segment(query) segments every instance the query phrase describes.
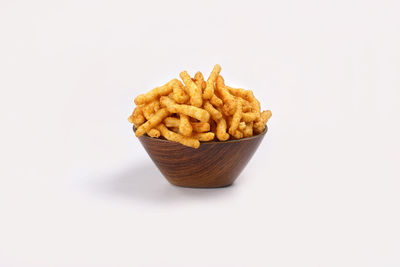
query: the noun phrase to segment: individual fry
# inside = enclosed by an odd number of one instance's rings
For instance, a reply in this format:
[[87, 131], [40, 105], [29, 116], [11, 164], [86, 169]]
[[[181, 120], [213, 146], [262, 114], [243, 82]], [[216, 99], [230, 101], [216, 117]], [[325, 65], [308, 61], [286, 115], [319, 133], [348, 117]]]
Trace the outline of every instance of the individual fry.
[[203, 92], [206, 87], [206, 83], [204, 79], [204, 77], [201, 72], [197, 72], [194, 77], [195, 82], [198, 88], [200, 88]]
[[183, 88], [183, 85], [179, 80], [175, 79], [173, 81], [172, 79], [173, 96], [172, 96], [175, 101], [180, 104], [185, 103], [189, 100], [189, 95], [187, 94], [186, 93]]
[[224, 102], [223, 109], [224, 113], [228, 116], [233, 115], [234, 111], [235, 113], [237, 101], [235, 99], [229, 92], [226, 88], [225, 85], [224, 80], [222, 76], [218, 76], [216, 83], [217, 86], [216, 87], [220, 95], [223, 102]]
[[254, 112], [245, 112], [247, 113], [242, 113], [242, 121], [247, 122], [251, 122], [255, 121], [258, 116], [260, 115]]
[[197, 72], [192, 79], [186, 71], [179, 73], [183, 83], [179, 79], [174, 79], [165, 84], [135, 98], [136, 107], [127, 120], [135, 125], [136, 136], [139, 137], [145, 134], [153, 138], [163, 137], [168, 140], [174, 141], [193, 148], [198, 148], [200, 143], [214, 140], [225, 141], [232, 139], [240, 139], [262, 133], [266, 129], [266, 124], [272, 115], [271, 110], [261, 111], [260, 103], [254, 96], [253, 91], [240, 88], [227, 87], [223, 78], [220, 74], [221, 68], [218, 64], [214, 66], [206, 82], [201, 72]]
[[244, 137], [249, 137], [253, 136], [253, 122], [249, 122], [248, 124], [247, 122], [245, 129], [241, 132], [243, 132]]
[[158, 87], [150, 91], [145, 94], [142, 94], [136, 97], [134, 101], [136, 105], [139, 105], [146, 104], [156, 99], [161, 96], [167, 95], [173, 91], [173, 87], [172, 86], [173, 82], [171, 81], [164, 85], [165, 86]]
[[210, 124], [205, 122], [192, 122], [193, 131], [199, 133], [206, 132], [210, 131]]
[[137, 127], [138, 127], [145, 122], [146, 119], [145, 118], [143, 115], [142, 108], [140, 107], [136, 107], [133, 112], [132, 114], [128, 119], [128, 121], [134, 124], [136, 128]]
[[182, 135], [189, 136], [192, 134], [193, 129], [188, 116], [184, 114], [181, 114], [180, 117], [179, 131]]
[[217, 96], [215, 94], [211, 97], [210, 102], [211, 104], [216, 107], [219, 107], [223, 105], [223, 101]]
[[208, 132], [204, 133], [194, 133], [191, 137], [200, 141], [212, 141], [214, 139], [215, 135], [213, 132]]
[[149, 120], [137, 128], [136, 132], [136, 136], [138, 137], [149, 131], [150, 129], [155, 127], [165, 118], [170, 114], [166, 108], [161, 108], [163, 109], [158, 110]]
[[221, 69], [220, 65], [216, 64], [213, 69], [207, 81], [203, 96], [204, 99], [211, 99], [211, 98], [214, 94], [214, 85], [221, 70]]
[[163, 122], [164, 122], [165, 126], [169, 128], [174, 127], [179, 127], [180, 123], [180, 119], [178, 118], [172, 117], [169, 117], [165, 118]]
[[190, 104], [193, 106], [197, 107], [201, 107], [202, 105], [202, 91], [193, 81], [189, 75], [186, 71], [184, 71], [180, 73], [180, 76], [184, 83], [186, 87], [190, 97]]
[[160, 124], [156, 127], [167, 140], [178, 142], [186, 146], [188, 146], [194, 148], [198, 148], [200, 145], [200, 141], [193, 138], [187, 137], [169, 130], [167, 128], [164, 124]]
[[230, 125], [229, 132], [231, 135], [235, 135], [239, 125], [240, 121], [242, 117], [242, 105], [240, 101], [237, 101], [236, 110], [232, 118], [231, 124]]
[[204, 104], [204, 109], [211, 115], [212, 119], [215, 119], [213, 120], [218, 121], [221, 117], [222, 119], [222, 115], [221, 112], [220, 112], [212, 106], [212, 105], [209, 101], [205, 101]]
[[160, 136], [160, 131], [156, 129], [152, 128], [154, 129], [150, 129], [147, 133], [150, 137], [157, 138], [161, 137]]
[[220, 118], [222, 119], [218, 120], [216, 130], [216, 134], [217, 138], [221, 141], [225, 141], [229, 139], [229, 134], [227, 132], [227, 123], [225, 119], [224, 118]]

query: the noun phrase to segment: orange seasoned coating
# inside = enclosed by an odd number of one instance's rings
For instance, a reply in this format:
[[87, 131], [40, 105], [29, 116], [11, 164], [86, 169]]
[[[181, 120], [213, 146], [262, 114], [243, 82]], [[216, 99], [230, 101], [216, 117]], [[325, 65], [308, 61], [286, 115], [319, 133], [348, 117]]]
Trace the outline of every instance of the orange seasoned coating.
[[177, 79], [173, 79], [164, 85], [153, 89], [146, 93], [140, 95], [135, 98], [136, 107], [127, 120], [134, 124], [136, 129], [136, 136], [139, 137], [145, 134], [154, 138], [164, 138], [168, 140], [178, 142], [188, 147], [199, 148], [200, 142], [217, 141], [223, 142], [232, 139], [240, 139], [262, 133], [265, 129], [268, 121], [272, 115], [271, 110], [261, 111], [261, 104], [254, 96], [253, 92], [249, 90], [227, 86], [223, 78], [220, 74], [222, 68], [218, 64], [214, 66], [206, 82], [202, 73], [198, 71], [192, 79], [187, 72], [183, 71], [179, 75], [183, 82]]

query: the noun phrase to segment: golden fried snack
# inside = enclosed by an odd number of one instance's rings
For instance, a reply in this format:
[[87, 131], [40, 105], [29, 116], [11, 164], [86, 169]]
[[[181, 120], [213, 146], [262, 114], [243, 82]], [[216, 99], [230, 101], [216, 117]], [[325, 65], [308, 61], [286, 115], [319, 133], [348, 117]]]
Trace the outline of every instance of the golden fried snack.
[[160, 136], [160, 131], [154, 128], [152, 129], [150, 129], [147, 133], [150, 137], [157, 138], [161, 137]]
[[172, 117], [168, 117], [164, 119], [163, 123], [164, 123], [166, 127], [170, 128], [174, 127], [178, 127], [179, 128], [180, 123], [180, 119], [178, 118]]
[[192, 122], [191, 125], [192, 123], [193, 130], [194, 132], [201, 133], [210, 131], [210, 124], [205, 122]]
[[149, 120], [137, 128], [136, 132], [136, 136], [138, 137], [144, 134], [149, 131], [153, 128], [157, 126], [160, 122], [170, 114], [169, 111], [165, 108], [161, 108], [163, 109], [158, 110]]
[[192, 80], [186, 70], [180, 73], [183, 83], [176, 78], [165, 84], [135, 98], [136, 107], [128, 119], [136, 127], [136, 136], [140, 136], [146, 133], [149, 137], [158, 138], [163, 135], [166, 139], [178, 142], [184, 145], [196, 148], [203, 142], [214, 140], [225, 141], [231, 139], [239, 139], [261, 133], [266, 129], [266, 124], [272, 115], [271, 110], [261, 111], [261, 106], [251, 90], [226, 86], [223, 78], [220, 74], [222, 68], [216, 64], [206, 82], [201, 72], [197, 72]]
[[260, 116], [260, 115], [254, 112], [244, 112], [246, 113], [242, 113], [242, 121], [247, 122], [252, 122], [256, 120], [256, 118]]
[[194, 77], [194, 80], [198, 88], [200, 88], [203, 92], [206, 86], [206, 82], [205, 82], [203, 74], [200, 71], [196, 73]]
[[261, 133], [265, 129], [266, 125], [267, 122], [272, 115], [271, 111], [269, 110], [265, 111], [263, 111], [260, 115], [260, 116], [259, 120], [255, 122], [253, 128], [254, 128], [254, 132], [257, 134]]
[[225, 119], [223, 118], [221, 118], [221, 119], [217, 121], [216, 134], [217, 138], [221, 141], [225, 141], [229, 139], [229, 134], [227, 132], [227, 123]]
[[188, 146], [194, 148], [198, 148], [200, 145], [200, 141], [193, 138], [187, 137], [169, 130], [168, 129], [165, 125], [161, 123], [161, 124], [158, 125], [157, 128], [166, 139], [172, 141], [178, 142], [186, 146]]
[[186, 71], [184, 71], [180, 73], [180, 76], [184, 83], [186, 87], [190, 97], [190, 104], [193, 106], [197, 107], [201, 107], [202, 105], [202, 91], [193, 81], [189, 75]]
[[145, 94], [142, 94], [136, 97], [134, 101], [136, 105], [139, 105], [146, 104], [156, 99], [161, 96], [167, 95], [173, 91], [172, 84], [174, 83], [171, 81], [164, 85], [165, 86], [158, 87], [150, 91]]
[[246, 123], [242, 121], [242, 122], [239, 123], [238, 129], [243, 132], [246, 127]]
[[231, 135], [235, 135], [239, 125], [240, 121], [242, 117], [242, 105], [240, 101], [237, 101], [236, 110], [232, 118], [232, 120], [230, 125], [229, 132]]
[[236, 109], [236, 102], [237, 102], [234, 97], [235, 96], [232, 96], [226, 88], [225, 85], [224, 80], [222, 76], [218, 76], [216, 83], [217, 86], [216, 87], [218, 92], [221, 97], [222, 101], [224, 102], [223, 109], [224, 112], [226, 116], [233, 115]]
[[189, 136], [192, 134], [193, 129], [188, 116], [184, 114], [181, 114], [180, 117], [179, 131], [182, 135]]
[[222, 118], [222, 114], [216, 109], [215, 109], [209, 101], [205, 101], [203, 106], [205, 110], [209, 113], [214, 120], [217, 121], [221, 118]]
[[244, 137], [249, 137], [253, 136], [253, 122], [249, 122], [248, 124], [247, 122], [245, 129], [241, 132], [243, 132]]
[[236, 139], [240, 139], [243, 138], [243, 134], [240, 130], [236, 130], [234, 133], [233, 135], [232, 133], [232, 137]]
[[215, 135], [213, 132], [208, 132], [204, 133], [194, 133], [191, 137], [200, 141], [212, 141], [214, 139]]
[[211, 99], [211, 98], [214, 94], [214, 85], [221, 70], [221, 69], [220, 65], [216, 64], [213, 69], [207, 81], [203, 96], [204, 99]]
[[203, 122], [208, 122], [210, 117], [210, 115], [206, 110], [193, 106], [176, 104], [173, 100], [167, 97], [161, 97], [160, 100], [161, 105], [167, 108], [171, 113], [175, 113], [184, 114]]
[[137, 127], [138, 127], [145, 122], [146, 119], [145, 118], [143, 115], [142, 108], [140, 107], [136, 107], [131, 115], [128, 119], [128, 121], [134, 124], [136, 128]]
[[181, 103], [186, 103], [189, 99], [189, 95], [187, 94], [186, 93], [183, 88], [184, 87], [182, 83], [179, 80], [175, 79], [173, 80], [172, 81], [172, 85], [173, 91], [172, 98], [178, 103], [183, 104]]
[[219, 107], [223, 105], [223, 101], [217, 96], [215, 94], [211, 97], [210, 102], [211, 104], [216, 107]]

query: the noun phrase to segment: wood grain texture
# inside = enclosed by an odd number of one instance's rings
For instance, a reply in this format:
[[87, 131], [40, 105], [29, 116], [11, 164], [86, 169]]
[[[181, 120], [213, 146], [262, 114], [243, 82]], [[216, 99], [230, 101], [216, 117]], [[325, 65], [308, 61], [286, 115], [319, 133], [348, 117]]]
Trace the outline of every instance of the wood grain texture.
[[152, 160], [164, 176], [170, 183], [178, 186], [200, 188], [211, 188], [227, 186], [232, 184], [242, 171], [253, 155], [267, 132], [267, 128], [260, 134], [252, 137], [222, 142], [217, 141], [207, 142], [202, 142], [199, 148], [195, 149], [181, 145], [181, 144], [163, 139], [152, 138], [146, 135], [139, 137], [139, 139]]

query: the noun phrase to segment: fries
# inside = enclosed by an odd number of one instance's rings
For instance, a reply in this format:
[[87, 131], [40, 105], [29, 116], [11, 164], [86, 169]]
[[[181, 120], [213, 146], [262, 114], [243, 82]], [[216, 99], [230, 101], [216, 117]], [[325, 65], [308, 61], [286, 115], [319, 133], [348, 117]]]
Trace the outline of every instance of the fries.
[[227, 86], [223, 78], [220, 74], [222, 68], [216, 64], [206, 82], [202, 73], [198, 71], [192, 79], [186, 71], [179, 73], [183, 83], [177, 79], [173, 79], [164, 85], [153, 89], [136, 97], [134, 102], [137, 106], [127, 120], [135, 125], [137, 138], [145, 134], [156, 139], [162, 137], [168, 140], [177, 142], [189, 147], [198, 148], [201, 142], [206, 142], [215, 140], [224, 141], [231, 139], [239, 139], [261, 133], [266, 129], [266, 124], [272, 115], [271, 110], [261, 111], [260, 103], [254, 96], [252, 91], [244, 89]]

